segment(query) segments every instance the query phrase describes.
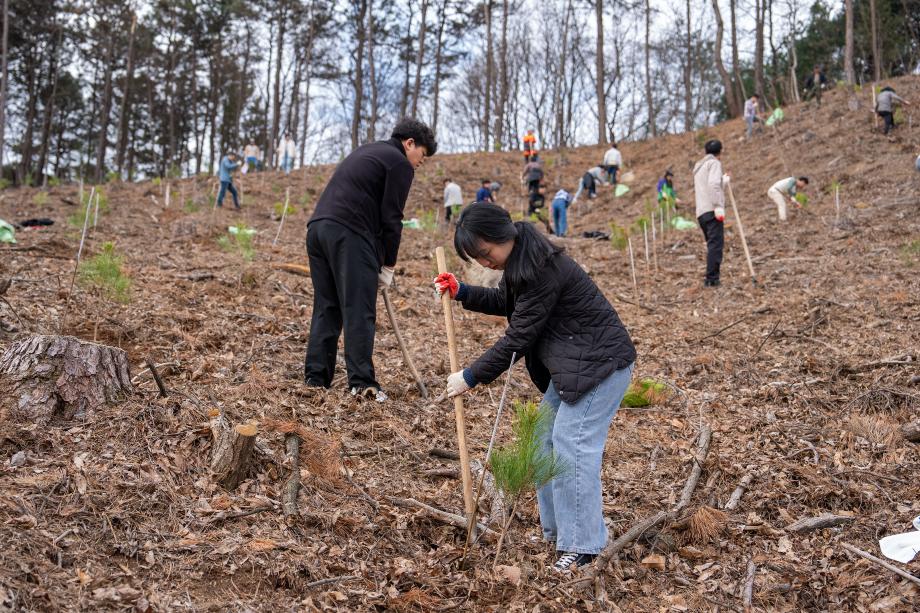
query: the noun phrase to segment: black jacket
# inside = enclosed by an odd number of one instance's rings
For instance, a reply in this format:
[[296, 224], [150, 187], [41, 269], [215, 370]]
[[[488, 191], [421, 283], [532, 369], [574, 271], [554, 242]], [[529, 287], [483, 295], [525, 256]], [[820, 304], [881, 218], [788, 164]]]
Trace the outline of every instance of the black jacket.
[[525, 358], [529, 374], [541, 392], [545, 392], [551, 379], [560, 396], [566, 403], [573, 403], [616, 370], [626, 367], [636, 359], [636, 352], [629, 335], [612, 306], [582, 268], [568, 256], [560, 253], [549, 257], [536, 283], [515, 295], [502, 279], [497, 289], [464, 285], [458, 297], [466, 309], [489, 314], [507, 316], [509, 324], [503, 337], [471, 365], [470, 371], [478, 383], [492, 382], [509, 367], [512, 351]]
[[379, 264], [391, 267], [395, 265], [401, 239], [403, 211], [414, 176], [414, 170], [407, 158], [400, 139], [392, 138], [388, 140], [363, 145], [356, 149], [341, 162], [318, 200], [315, 210], [308, 224], [321, 219], [331, 219], [349, 228], [367, 239], [376, 251]]

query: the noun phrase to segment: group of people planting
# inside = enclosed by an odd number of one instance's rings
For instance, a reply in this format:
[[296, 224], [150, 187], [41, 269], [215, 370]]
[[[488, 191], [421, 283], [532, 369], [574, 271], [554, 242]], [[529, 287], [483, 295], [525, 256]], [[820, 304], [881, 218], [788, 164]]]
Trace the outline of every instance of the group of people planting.
[[[455, 223], [454, 244], [458, 257], [504, 273], [497, 289], [463, 284], [452, 272], [439, 275], [434, 282], [436, 292], [445, 293], [469, 310], [506, 317], [508, 325], [502, 338], [466, 367], [449, 375], [445, 384], [448, 398], [493, 381], [510, 366], [513, 355], [524, 359], [531, 380], [544, 395], [543, 402], [552, 413], [552, 422], [541, 443], [545, 451], [551, 451], [572, 469], [538, 490], [538, 499], [544, 538], [555, 545], [559, 555], [552, 567], [561, 572], [590, 563], [608, 542], [602, 507], [601, 464], [608, 428], [627, 390], [637, 354], [629, 335], [615, 310], [584, 270], [528, 221], [513, 222], [507, 210], [491, 202], [481, 201], [464, 209]], [[340, 163], [319, 199], [308, 225], [306, 244], [315, 295], [304, 372], [306, 386], [320, 389], [331, 388], [339, 337], [344, 328], [346, 373], [352, 395], [384, 402], [388, 399], [376, 379], [373, 363], [377, 292], [392, 285], [401, 239], [403, 210], [416, 169], [438, 150], [432, 131], [422, 122], [406, 118], [397, 124], [388, 140], [359, 146]]]

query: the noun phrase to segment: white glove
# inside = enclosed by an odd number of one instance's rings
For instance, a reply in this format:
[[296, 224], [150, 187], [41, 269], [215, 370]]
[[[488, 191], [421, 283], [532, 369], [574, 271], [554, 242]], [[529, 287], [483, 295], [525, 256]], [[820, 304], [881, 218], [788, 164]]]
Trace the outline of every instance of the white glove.
[[395, 269], [392, 267], [383, 266], [380, 271], [378, 275], [378, 289], [382, 289], [389, 288], [392, 284], [395, 272]]
[[470, 389], [463, 375], [463, 370], [461, 370], [453, 373], [448, 377], [446, 391], [448, 399], [464, 393]]
[[723, 185], [727, 185], [731, 182], [731, 178], [729, 174], [723, 174], [722, 181]]
[[724, 221], [725, 217], [725, 211], [724, 207], [716, 207], [714, 210], [715, 219], [719, 221]]

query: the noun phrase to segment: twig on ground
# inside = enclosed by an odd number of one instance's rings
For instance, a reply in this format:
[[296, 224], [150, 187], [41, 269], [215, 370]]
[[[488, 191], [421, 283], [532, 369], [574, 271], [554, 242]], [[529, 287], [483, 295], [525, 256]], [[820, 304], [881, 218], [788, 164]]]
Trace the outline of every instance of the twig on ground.
[[724, 508], [727, 511], [734, 511], [737, 507], [744, 493], [750, 485], [753, 478], [751, 474], [745, 474], [741, 479], [738, 486], [734, 490]]
[[149, 358], [145, 358], [145, 362], [154, 379], [155, 382], [159, 390], [159, 393], [162, 398], [168, 398], [168, 393], [158, 372], [155, 365]]
[[842, 542], [841, 546], [845, 549], [859, 556], [893, 572], [917, 585], [920, 585], [920, 578], [913, 575], [883, 560], [848, 543]]
[[356, 580], [360, 578], [360, 577], [353, 575], [343, 575], [341, 576], [333, 577], [315, 581], [304, 585], [302, 589], [310, 589], [334, 583]]
[[[406, 498], [392, 497], [388, 496], [387, 499], [392, 503], [397, 506], [405, 508], [414, 508], [420, 510], [428, 517], [465, 530], [469, 524], [466, 517], [445, 511], [411, 498]], [[498, 533], [490, 529], [482, 523], [477, 523], [477, 530], [491, 540], [497, 539]]]
[[756, 573], [757, 568], [753, 560], [748, 560], [747, 567], [747, 573], [742, 596], [742, 600], [745, 613], [749, 613], [752, 609], [753, 590]]

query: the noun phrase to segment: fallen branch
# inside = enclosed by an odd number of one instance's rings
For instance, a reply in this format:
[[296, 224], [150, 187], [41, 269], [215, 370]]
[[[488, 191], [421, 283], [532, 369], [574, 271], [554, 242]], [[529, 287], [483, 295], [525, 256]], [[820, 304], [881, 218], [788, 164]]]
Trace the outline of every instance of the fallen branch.
[[744, 612], [749, 613], [752, 609], [753, 590], [756, 573], [757, 568], [753, 560], [748, 560], [747, 567], [747, 572], [742, 597]]
[[222, 511], [212, 516], [207, 523], [211, 524], [226, 520], [235, 519], [273, 510], [275, 508], [271, 505], [265, 505], [263, 506], [255, 507], [251, 509], [238, 511]]
[[729, 511], [734, 511], [737, 507], [744, 493], [748, 488], [752, 480], [752, 474], [745, 474], [741, 479], [738, 485], [731, 495], [724, 507], [724, 510]]
[[[469, 524], [465, 517], [436, 508], [411, 498], [388, 497], [386, 498], [395, 506], [420, 510], [426, 516], [439, 521], [465, 530]], [[490, 529], [482, 523], [477, 523], [477, 530], [482, 533], [491, 540], [496, 540], [499, 534]]]
[[919, 360], [910, 354], [905, 355], [854, 366], [845, 366], [841, 368], [842, 373], [853, 374], [865, 372], [879, 368], [890, 366], [909, 366], [916, 365]]
[[149, 359], [149, 358], [145, 358], [145, 362], [147, 367], [151, 373], [157, 386], [159, 390], [159, 393], [162, 398], [167, 398], [168, 394], [166, 389], [154, 363]]
[[800, 519], [785, 527], [787, 531], [799, 533], [804, 533], [820, 529], [841, 525], [855, 520], [854, 516], [845, 516], [830, 514], [829, 513], [814, 517]]
[[300, 489], [300, 470], [299, 465], [300, 437], [295, 433], [292, 432], [285, 435], [285, 444], [287, 456], [290, 466], [290, 473], [285, 484], [283, 506], [283, 511], [286, 524], [289, 526], [295, 525], [299, 517], [298, 505], [297, 501]]
[[845, 549], [861, 557], [881, 566], [918, 585], [920, 585], [920, 578], [917, 577], [877, 557], [854, 546], [844, 542], [840, 545]]
[[745, 321], [750, 318], [750, 315], [745, 315], [745, 316], [723, 327], [712, 333], [698, 339], [693, 342], [700, 342], [707, 339], [712, 338], [733, 327]]
[[633, 305], [643, 309], [649, 312], [655, 312], [654, 308], [640, 302], [631, 299], [620, 294], [616, 294], [616, 298], [622, 302]]
[[594, 566], [587, 571], [584, 576], [565, 585], [570, 586], [597, 580], [612, 558], [617, 555], [629, 545], [647, 531], [657, 526], [674, 520], [689, 503], [702, 473], [702, 466], [708, 454], [712, 436], [711, 428], [704, 424], [698, 437], [696, 452], [693, 458], [693, 466], [683, 489], [681, 497], [673, 508], [667, 511], [662, 510], [640, 521], [611, 543], [598, 555]]
[[447, 449], [435, 447], [429, 451], [429, 455], [446, 459], [455, 460], [461, 459], [459, 453]]
[[359, 579], [360, 577], [352, 575], [344, 575], [342, 576], [333, 577], [315, 581], [307, 584], [303, 586], [303, 589], [310, 589], [334, 583]]
[[307, 277], [311, 277], [309, 267], [303, 265], [292, 263], [274, 263], [270, 266], [274, 269], [279, 270], [298, 275]]

